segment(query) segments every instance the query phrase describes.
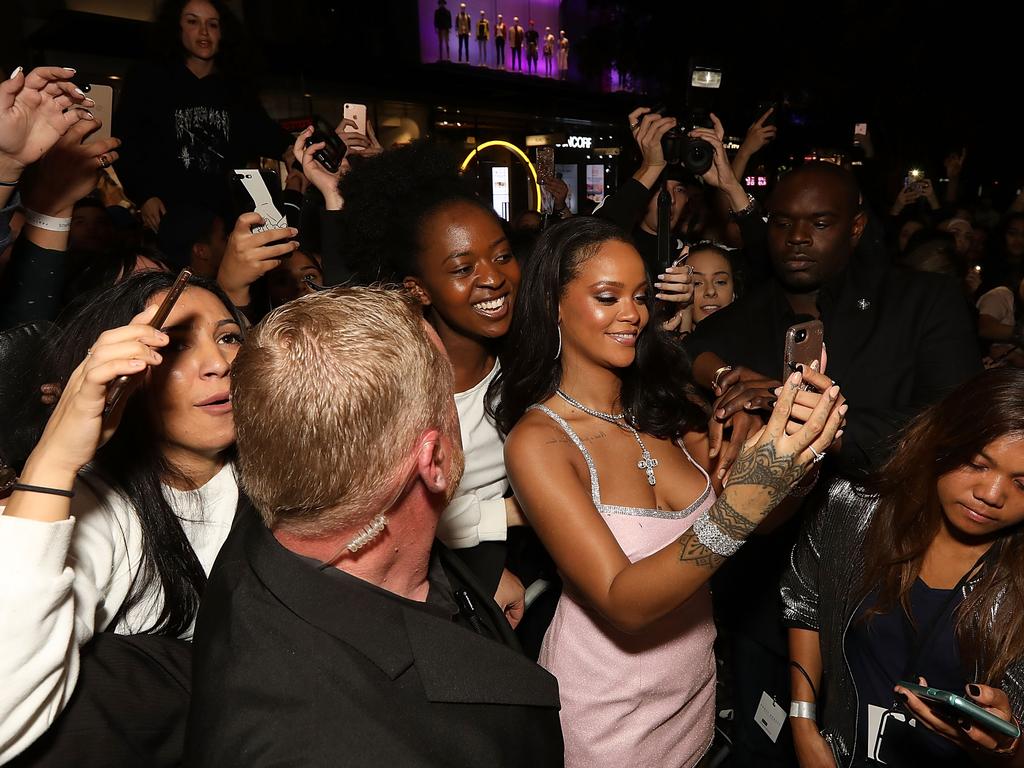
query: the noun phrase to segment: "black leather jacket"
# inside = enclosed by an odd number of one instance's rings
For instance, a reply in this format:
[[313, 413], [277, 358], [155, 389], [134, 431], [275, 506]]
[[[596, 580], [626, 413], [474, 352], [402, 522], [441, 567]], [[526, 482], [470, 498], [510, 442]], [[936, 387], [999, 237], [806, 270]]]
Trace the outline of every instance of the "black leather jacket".
[[[818, 509], [806, 518], [792, 553], [790, 567], [783, 575], [781, 587], [785, 621], [790, 626], [819, 632], [823, 677], [820, 692], [827, 701], [823, 713], [819, 710], [819, 726], [822, 735], [830, 745], [840, 767], [852, 764], [858, 726], [858, 693], [845, 655], [844, 642], [851, 622], [859, 606], [858, 586], [864, 566], [862, 544], [867, 527], [877, 507], [877, 498], [845, 480], [835, 480], [825, 488]], [[1010, 667], [1000, 684], [1010, 701], [1013, 713], [1019, 719], [1024, 717], [1024, 657]], [[974, 588], [978, 580], [974, 578], [963, 587], [965, 596]], [[980, 679], [979, 669], [969, 679]], [[976, 627], [982, 624], [980, 617], [976, 617]]]

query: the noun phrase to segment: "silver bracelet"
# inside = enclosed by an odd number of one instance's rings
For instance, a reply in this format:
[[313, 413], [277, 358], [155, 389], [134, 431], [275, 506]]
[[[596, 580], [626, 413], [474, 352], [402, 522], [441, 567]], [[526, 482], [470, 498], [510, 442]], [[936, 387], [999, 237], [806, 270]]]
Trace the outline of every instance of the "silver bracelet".
[[708, 549], [719, 556], [730, 557], [738, 551], [744, 542], [735, 540], [722, 531], [710, 517], [709, 513], [705, 511], [694, 523], [692, 529], [700, 542]]
[[802, 718], [809, 719], [816, 722], [816, 704], [813, 702], [794, 700], [790, 703], [789, 717], [794, 718]]

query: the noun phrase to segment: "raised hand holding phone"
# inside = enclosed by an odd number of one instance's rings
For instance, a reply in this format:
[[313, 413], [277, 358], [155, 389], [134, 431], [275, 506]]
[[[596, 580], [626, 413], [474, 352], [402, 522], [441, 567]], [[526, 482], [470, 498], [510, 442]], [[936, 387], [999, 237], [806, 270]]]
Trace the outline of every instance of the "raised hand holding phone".
[[299, 247], [299, 243], [293, 239], [298, 233], [298, 229], [287, 227], [266, 230], [264, 221], [259, 213], [251, 212], [240, 215], [229, 237], [226, 249], [218, 270], [217, 281], [237, 308], [246, 307], [250, 304], [250, 286], [263, 275], [276, 267]]
[[[129, 325], [108, 330], [101, 334], [69, 378], [39, 440], [25, 464], [19, 480], [23, 484], [70, 491], [81, 468], [93, 460], [97, 450], [112, 436], [120, 421], [124, 403], [107, 414], [108, 388], [118, 377], [142, 375], [148, 367], [158, 365], [164, 360], [157, 350], [167, 345], [170, 338], [151, 325], [159, 309], [155, 303], [134, 317]], [[7, 516], [52, 521], [67, 519], [70, 509], [69, 498], [53, 495], [15, 492], [4, 512]]]

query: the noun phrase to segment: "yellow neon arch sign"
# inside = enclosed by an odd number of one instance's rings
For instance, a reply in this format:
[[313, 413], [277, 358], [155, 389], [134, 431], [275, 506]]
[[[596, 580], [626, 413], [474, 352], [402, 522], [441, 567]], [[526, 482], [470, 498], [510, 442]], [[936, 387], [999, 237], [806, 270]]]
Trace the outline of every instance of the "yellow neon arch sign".
[[502, 140], [492, 140], [483, 143], [477, 147], [467, 155], [460, 168], [460, 172], [464, 172], [474, 158], [481, 151], [494, 146], [499, 146], [509, 150], [519, 157], [527, 166], [531, 174], [535, 191], [535, 203], [537, 212], [541, 212], [542, 197], [538, 174], [535, 167], [526, 154], [517, 146], [509, 142]]

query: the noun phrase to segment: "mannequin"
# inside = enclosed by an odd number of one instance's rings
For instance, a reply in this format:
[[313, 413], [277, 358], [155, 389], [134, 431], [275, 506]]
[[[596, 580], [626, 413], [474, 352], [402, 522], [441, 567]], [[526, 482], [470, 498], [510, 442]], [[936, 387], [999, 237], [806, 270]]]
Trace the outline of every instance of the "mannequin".
[[539, 33], [535, 28], [535, 22], [531, 19], [529, 22], [529, 28], [526, 32], [527, 52], [527, 69], [528, 73], [537, 74], [538, 60], [538, 47]]
[[510, 33], [510, 44], [512, 55], [512, 68], [518, 71], [522, 71], [522, 48], [525, 36], [525, 29], [520, 25], [518, 15], [513, 20], [513, 24]]
[[559, 79], [564, 80], [568, 79], [568, 67], [569, 41], [564, 30], [560, 30], [560, 34], [558, 56]]
[[469, 39], [472, 23], [471, 18], [467, 12], [465, 3], [460, 3], [460, 11], [456, 18], [456, 28], [458, 40], [458, 61], [462, 62], [463, 49], [465, 49], [465, 60], [468, 65], [469, 61]]
[[486, 66], [487, 62], [487, 45], [490, 35], [490, 23], [486, 16], [486, 10], [480, 10], [480, 18], [477, 24], [477, 33], [476, 37], [478, 44], [478, 66]]
[[553, 56], [556, 39], [552, 32], [550, 27], [546, 27], [545, 30], [543, 52], [545, 63], [545, 77], [551, 78], [552, 74]]
[[495, 29], [494, 39], [496, 51], [496, 64], [498, 68], [503, 70], [505, 67], [505, 42], [507, 27], [503, 20], [502, 14], [498, 14]]
[[450, 61], [450, 33], [452, 26], [452, 19], [450, 11], [446, 8], [447, 0], [438, 0], [438, 5], [434, 15], [434, 24], [438, 39], [438, 61], [446, 60]]

